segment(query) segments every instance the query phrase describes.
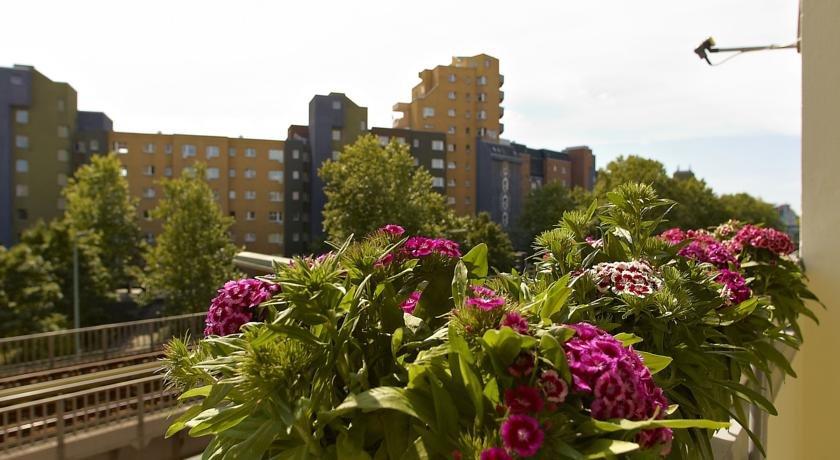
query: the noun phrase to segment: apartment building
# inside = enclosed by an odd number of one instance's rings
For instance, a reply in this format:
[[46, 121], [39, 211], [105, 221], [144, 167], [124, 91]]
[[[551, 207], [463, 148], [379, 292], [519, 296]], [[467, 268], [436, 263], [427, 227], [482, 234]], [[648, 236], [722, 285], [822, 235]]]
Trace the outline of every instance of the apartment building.
[[504, 109], [501, 105], [504, 99], [504, 93], [501, 89], [505, 78], [499, 73], [499, 59], [483, 54], [470, 57], [453, 57], [450, 65], [441, 65], [421, 71], [419, 75], [421, 82], [412, 89], [411, 102], [396, 103], [393, 108], [398, 117], [394, 122], [394, 127], [419, 131], [443, 132], [446, 136], [446, 160], [447, 202], [459, 215], [473, 215], [477, 209], [476, 180], [476, 157], [478, 141], [498, 141], [505, 128], [500, 121], [504, 114]]

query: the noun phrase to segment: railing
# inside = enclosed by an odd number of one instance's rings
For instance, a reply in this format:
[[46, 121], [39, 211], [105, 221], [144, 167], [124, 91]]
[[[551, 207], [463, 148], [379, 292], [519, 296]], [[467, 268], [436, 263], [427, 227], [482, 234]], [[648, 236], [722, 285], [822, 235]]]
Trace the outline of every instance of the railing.
[[0, 422], [2, 426], [0, 433], [0, 457], [7, 458], [15, 454], [40, 447], [57, 449], [57, 459], [65, 459], [65, 445], [76, 436], [89, 434], [98, 429], [130, 423], [137, 424], [131, 428], [137, 430], [136, 437], [141, 445], [151, 437], [159, 436], [163, 433], [149, 433], [145, 431], [144, 421], [151, 415], [167, 412], [177, 405], [177, 393], [165, 389], [162, 375], [157, 375], [80, 391], [16, 405], [0, 409]]
[[274, 264], [288, 264], [292, 259], [277, 256], [273, 256], [257, 253], [244, 251], [236, 254], [234, 258], [234, 263], [236, 267], [248, 273], [255, 274], [267, 274], [274, 273]]
[[171, 338], [188, 334], [192, 337], [201, 337], [206, 313], [195, 313], [182, 315], [51, 332], [34, 334], [0, 339], [0, 375], [6, 376], [69, 365], [157, 351]]

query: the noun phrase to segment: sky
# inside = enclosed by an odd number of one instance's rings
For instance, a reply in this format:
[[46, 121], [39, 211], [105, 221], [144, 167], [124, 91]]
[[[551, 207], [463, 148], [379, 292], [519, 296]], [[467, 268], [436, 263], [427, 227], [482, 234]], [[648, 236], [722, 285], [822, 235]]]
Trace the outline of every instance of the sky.
[[498, 58], [505, 81], [505, 137], [534, 147], [555, 149], [584, 144], [593, 148], [599, 168], [621, 155], [635, 154], [663, 161], [669, 171], [690, 168], [720, 193], [748, 192], [769, 201], [800, 207], [800, 154], [801, 80], [800, 55], [793, 49], [746, 54], [711, 68], [692, 52], [709, 35], [722, 47], [792, 43], [797, 35], [798, 0], [707, 0], [699, 2], [647, 0], [545, 1], [307, 1], [57, 1], [31, 0], [6, 4], [0, 36], [0, 66], [31, 64], [53, 80], [69, 82], [78, 92], [79, 109], [105, 111], [114, 121], [115, 130], [237, 136], [282, 139], [289, 124], [306, 124], [311, 96], [341, 91], [369, 110], [369, 126], [391, 126], [393, 103], [408, 100], [419, 71], [450, 62], [452, 56], [486, 53]]

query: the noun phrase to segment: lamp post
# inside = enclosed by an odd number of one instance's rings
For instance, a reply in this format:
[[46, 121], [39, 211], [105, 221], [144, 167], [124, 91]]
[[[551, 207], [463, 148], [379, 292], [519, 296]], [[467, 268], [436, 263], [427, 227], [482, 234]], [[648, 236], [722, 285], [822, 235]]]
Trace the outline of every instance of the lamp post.
[[[80, 326], [79, 273], [78, 252], [78, 238], [88, 235], [87, 231], [77, 232], [73, 237], [73, 299], [74, 321], [74, 329], [78, 330]], [[80, 334], [77, 330], [74, 335], [75, 350], [77, 357], [81, 354]]]

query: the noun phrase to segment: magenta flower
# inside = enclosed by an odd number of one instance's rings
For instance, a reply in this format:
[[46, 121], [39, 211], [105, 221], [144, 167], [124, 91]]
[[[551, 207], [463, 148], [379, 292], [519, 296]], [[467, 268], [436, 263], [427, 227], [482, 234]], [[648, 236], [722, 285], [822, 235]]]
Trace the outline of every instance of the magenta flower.
[[506, 390], [504, 395], [505, 403], [512, 414], [517, 414], [536, 413], [543, 409], [543, 401], [537, 388], [524, 385]]
[[672, 228], [663, 232], [659, 237], [667, 242], [672, 245], [678, 244], [686, 238], [685, 232], [679, 228]]
[[758, 227], [753, 225], [746, 225], [740, 229], [733, 239], [741, 245], [767, 249], [778, 255], [786, 255], [795, 251], [795, 246], [788, 235], [775, 229]]
[[401, 303], [401, 308], [404, 312], [412, 315], [420, 299], [421, 295], [421, 291], [413, 291], [406, 300]]
[[241, 326], [253, 319], [254, 308], [269, 299], [280, 290], [280, 285], [255, 279], [230, 280], [218, 291], [218, 295], [212, 300], [206, 319], [205, 336], [214, 335], [224, 336], [238, 332]]
[[540, 377], [538, 383], [547, 401], [554, 403], [563, 403], [567, 397], [569, 387], [565, 380], [563, 380], [555, 370], [547, 370], [542, 372]]
[[465, 303], [469, 306], [475, 307], [485, 311], [490, 311], [500, 307], [505, 304], [505, 300], [502, 296], [497, 296], [495, 291], [486, 287], [478, 285], [474, 285], [470, 287], [474, 295], [468, 298]]
[[413, 236], [407, 240], [402, 249], [402, 254], [407, 257], [414, 258], [423, 258], [435, 254], [448, 258], [456, 258], [460, 257], [459, 245], [452, 241], [444, 239], [435, 239], [419, 236]]
[[523, 351], [517, 356], [512, 364], [508, 368], [508, 372], [515, 377], [523, 377], [529, 375], [534, 370], [535, 360], [533, 354]]
[[660, 448], [659, 455], [663, 457], [667, 456], [671, 452], [673, 433], [670, 428], [657, 428], [655, 429], [643, 430], [638, 433], [635, 440], [640, 444], [642, 448], [648, 449], [658, 445]]
[[394, 224], [388, 224], [378, 229], [381, 231], [391, 236], [398, 237], [404, 234], [405, 230], [404, 228], [398, 225]]
[[721, 269], [717, 276], [715, 277], [715, 281], [723, 285], [721, 292], [721, 296], [727, 299], [727, 303], [733, 305], [741, 303], [751, 297], [752, 293], [751, 289], [747, 285], [745, 279], [737, 272], [726, 269]]
[[394, 261], [394, 257], [393, 253], [388, 253], [383, 256], [378, 260], [374, 263], [374, 268], [384, 268], [388, 266]]
[[526, 335], [528, 334], [528, 328], [529, 326], [527, 320], [523, 317], [517, 312], [512, 311], [507, 313], [506, 313], [500, 323], [500, 327], [506, 326], [521, 334]]
[[595, 248], [602, 248], [603, 246], [603, 239], [597, 239], [591, 236], [586, 236], [585, 241], [590, 247]]
[[508, 417], [502, 424], [500, 430], [500, 434], [503, 442], [506, 448], [515, 452], [522, 457], [530, 457], [536, 454], [542, 445], [544, 438], [544, 433], [540, 427], [537, 420], [527, 415], [516, 414]]
[[494, 447], [483, 450], [480, 455], [480, 460], [512, 460], [512, 458], [507, 452], [504, 448], [497, 447]]

